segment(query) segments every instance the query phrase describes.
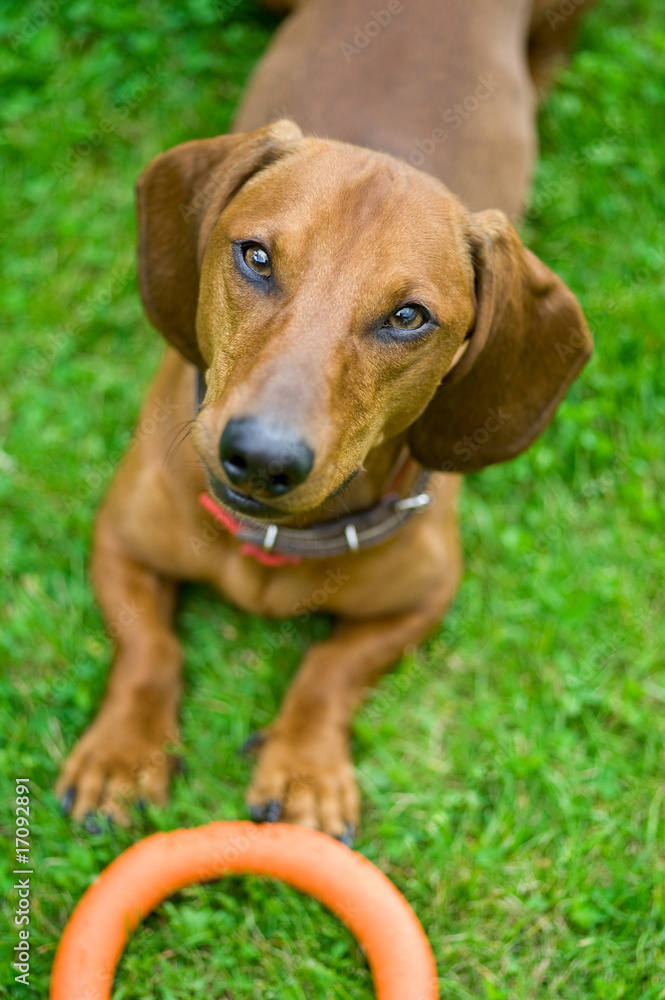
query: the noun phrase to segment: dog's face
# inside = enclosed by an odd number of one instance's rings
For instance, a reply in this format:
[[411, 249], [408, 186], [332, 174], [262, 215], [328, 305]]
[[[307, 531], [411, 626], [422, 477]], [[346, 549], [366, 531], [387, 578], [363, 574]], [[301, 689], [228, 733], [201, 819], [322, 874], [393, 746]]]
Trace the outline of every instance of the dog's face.
[[155, 160], [139, 183], [141, 287], [149, 315], [164, 334], [206, 372], [207, 399], [194, 427], [194, 441], [222, 500], [239, 511], [273, 519], [315, 509], [353, 477], [373, 448], [406, 432], [415, 456], [431, 467], [469, 471], [518, 453], [544, 427], [591, 348], [580, 308], [560, 280], [524, 249], [506, 218], [493, 211], [472, 217], [440, 182], [390, 157], [347, 145], [304, 138], [290, 122], [248, 134], [184, 145]]
[[207, 369], [208, 394], [194, 433], [196, 446], [218, 484], [222, 499], [238, 507], [238, 494], [251, 500], [244, 509], [260, 514], [259, 502], [274, 511], [301, 512], [317, 507], [359, 471], [370, 449], [404, 432], [424, 410], [471, 326], [474, 314], [474, 278], [467, 233], [467, 216], [458, 202], [420, 173], [389, 158], [352, 147], [313, 143], [254, 176], [221, 214], [206, 249], [202, 267], [197, 322], [198, 343]]

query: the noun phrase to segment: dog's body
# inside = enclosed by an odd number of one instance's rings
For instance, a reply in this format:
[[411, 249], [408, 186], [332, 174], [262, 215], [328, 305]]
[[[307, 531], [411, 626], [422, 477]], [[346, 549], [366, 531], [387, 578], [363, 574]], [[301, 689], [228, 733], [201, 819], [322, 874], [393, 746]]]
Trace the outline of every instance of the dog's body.
[[[367, 687], [441, 621], [458, 587], [462, 566], [455, 508], [460, 474], [519, 453], [543, 428], [590, 351], [588, 333], [573, 296], [521, 243], [497, 208], [515, 219], [524, 205], [535, 151], [533, 76], [545, 77], [552, 53], [530, 72], [526, 41], [544, 15], [543, 3], [406, 0], [384, 9], [370, 0], [310, 0], [288, 19], [260, 66], [236, 120], [237, 135], [187, 144], [157, 159], [139, 182], [140, 280], [147, 313], [172, 344], [145, 403], [134, 441], [98, 518], [93, 569], [96, 591], [117, 646], [108, 692], [100, 713], [65, 765], [58, 787], [77, 818], [99, 806], [123, 821], [123, 799], [136, 792], [161, 802], [168, 792], [169, 764], [159, 750], [176, 739], [182, 653], [172, 629], [177, 580], [207, 581], [241, 609], [284, 618], [319, 606], [339, 619], [331, 637], [308, 652], [274, 725], [265, 733], [248, 801], [262, 818], [284, 817], [341, 835], [358, 821], [358, 800], [347, 741], [352, 716]], [[428, 489], [433, 501], [382, 544], [342, 555], [269, 565], [244, 554], [241, 543], [198, 502], [210, 487], [227, 509], [251, 511], [257, 519], [302, 528], [372, 508], [390, 490], [409, 497], [424, 466], [435, 470]], [[237, 498], [238, 455], [223, 452], [228, 428], [249, 420], [271, 442], [268, 425], [284, 426], [280, 445], [290, 453], [287, 489], [279, 475], [247, 482], [248, 496]], [[173, 456], [174, 442], [195, 414], [196, 366], [206, 372], [207, 392], [194, 428]], [[286, 122], [266, 126], [277, 117], [294, 119], [314, 140]], [[424, 335], [409, 339], [420, 311]], [[310, 454], [297, 478], [294, 455]]]

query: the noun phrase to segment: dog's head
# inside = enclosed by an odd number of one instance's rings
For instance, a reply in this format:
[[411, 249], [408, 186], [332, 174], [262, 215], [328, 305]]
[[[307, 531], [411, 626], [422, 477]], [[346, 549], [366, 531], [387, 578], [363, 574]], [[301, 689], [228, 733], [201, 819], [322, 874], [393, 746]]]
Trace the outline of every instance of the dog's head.
[[429, 469], [470, 472], [520, 454], [548, 424], [567, 389], [591, 353], [592, 342], [579, 304], [561, 280], [523, 246], [507, 218], [497, 210], [470, 214], [442, 183], [394, 158], [349, 145], [304, 137], [295, 124], [284, 121], [248, 133], [186, 143], [156, 158], [138, 180], [139, 276], [143, 300], [151, 321], [184, 356], [207, 373], [206, 403], [194, 427], [194, 441], [227, 503], [258, 516], [276, 517], [315, 509], [354, 475], [374, 447], [405, 435], [414, 456]]

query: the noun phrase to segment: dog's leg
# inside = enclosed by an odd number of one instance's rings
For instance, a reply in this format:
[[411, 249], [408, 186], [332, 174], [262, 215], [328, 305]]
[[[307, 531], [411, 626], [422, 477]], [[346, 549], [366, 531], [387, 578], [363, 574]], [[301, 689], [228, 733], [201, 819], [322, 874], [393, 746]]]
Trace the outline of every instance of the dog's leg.
[[345, 619], [338, 624], [329, 640], [314, 645], [306, 656], [284, 700], [281, 711], [260, 745], [259, 760], [246, 798], [254, 819], [275, 820], [280, 816], [295, 823], [320, 828], [335, 836], [345, 838], [358, 823], [359, 801], [349, 749], [350, 727], [353, 715], [364, 694], [408, 648], [421, 642], [440, 621], [452, 601], [457, 584], [457, 574], [448, 586], [428, 596], [427, 602], [415, 610], [388, 617], [356, 621]]
[[175, 758], [167, 756], [167, 747], [178, 740], [177, 713], [181, 690], [181, 655], [179, 643], [171, 627], [176, 595], [176, 585], [125, 555], [119, 545], [107, 509], [101, 513], [97, 526], [92, 570], [94, 583], [110, 634], [115, 641], [115, 652], [105, 698], [95, 719], [67, 759], [56, 787], [64, 809], [80, 820], [97, 807], [116, 821], [126, 825], [129, 821], [125, 803], [135, 796], [158, 803], [166, 802], [170, 775]]

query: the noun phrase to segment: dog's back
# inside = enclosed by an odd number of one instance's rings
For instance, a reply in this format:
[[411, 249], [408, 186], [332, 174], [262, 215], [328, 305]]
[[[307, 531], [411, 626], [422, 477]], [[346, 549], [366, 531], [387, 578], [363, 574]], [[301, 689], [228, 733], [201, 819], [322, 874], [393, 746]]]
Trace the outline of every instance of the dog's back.
[[280, 117], [291, 117], [309, 134], [342, 140], [393, 154], [438, 177], [473, 210], [497, 206], [513, 216], [520, 211], [525, 197], [536, 147], [534, 128], [534, 90], [528, 67], [526, 39], [531, 12], [530, 0], [367, 0], [310, 0], [289, 17], [277, 34], [250, 85], [234, 124], [237, 131], [249, 130]]

